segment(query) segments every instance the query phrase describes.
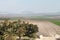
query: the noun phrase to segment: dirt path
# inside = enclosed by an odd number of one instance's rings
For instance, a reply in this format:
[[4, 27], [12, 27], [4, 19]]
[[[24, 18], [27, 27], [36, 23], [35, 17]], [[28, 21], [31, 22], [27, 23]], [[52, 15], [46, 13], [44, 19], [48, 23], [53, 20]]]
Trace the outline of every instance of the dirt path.
[[60, 35], [60, 26], [54, 24], [48, 21], [33, 21], [29, 20], [29, 24], [30, 23], [38, 25], [39, 29], [38, 35], [39, 33], [39, 35], [50, 36], [55, 36], [56, 34]]

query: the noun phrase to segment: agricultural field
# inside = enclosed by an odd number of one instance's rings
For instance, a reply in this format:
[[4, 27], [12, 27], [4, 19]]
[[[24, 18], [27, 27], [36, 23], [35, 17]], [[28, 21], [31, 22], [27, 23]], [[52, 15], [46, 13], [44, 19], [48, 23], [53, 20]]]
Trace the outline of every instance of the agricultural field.
[[51, 20], [51, 22], [55, 24], [60, 26], [60, 20]]
[[49, 21], [55, 24], [60, 26], [60, 18], [56, 17], [52, 16], [54, 17], [48, 16], [37, 16], [30, 18], [33, 20], [41, 20], [39, 21], [44, 20]]

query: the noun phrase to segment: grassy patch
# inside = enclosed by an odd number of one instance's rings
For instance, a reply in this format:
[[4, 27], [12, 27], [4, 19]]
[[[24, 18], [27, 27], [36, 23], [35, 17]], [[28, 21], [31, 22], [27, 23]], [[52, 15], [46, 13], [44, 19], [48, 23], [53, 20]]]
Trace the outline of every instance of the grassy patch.
[[51, 22], [55, 24], [60, 26], [60, 20], [52, 20]]
[[43, 16], [32, 16], [31, 19], [36, 20], [45, 20], [47, 18]]

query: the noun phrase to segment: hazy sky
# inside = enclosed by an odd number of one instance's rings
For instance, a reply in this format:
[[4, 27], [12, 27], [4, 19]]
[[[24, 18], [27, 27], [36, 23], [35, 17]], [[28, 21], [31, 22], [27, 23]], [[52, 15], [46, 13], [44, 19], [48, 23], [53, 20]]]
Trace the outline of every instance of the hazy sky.
[[41, 12], [45, 13], [43, 12], [60, 12], [60, 0], [0, 0], [0, 12], [4, 12], [15, 13], [19, 13], [23, 11], [27, 11], [36, 12], [38, 13]]

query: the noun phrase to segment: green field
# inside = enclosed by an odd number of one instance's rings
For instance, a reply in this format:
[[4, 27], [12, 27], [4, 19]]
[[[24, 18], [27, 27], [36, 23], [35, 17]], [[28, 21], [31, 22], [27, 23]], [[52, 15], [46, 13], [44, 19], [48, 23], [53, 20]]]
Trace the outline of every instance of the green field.
[[51, 22], [55, 24], [60, 26], [60, 20], [51, 20]]
[[50, 18], [49, 19], [49, 15], [48, 17], [46, 16], [36, 16], [31, 18], [34, 20], [44, 20], [49, 21], [55, 24], [60, 26], [60, 19], [58, 19], [52, 18], [54, 19]]

